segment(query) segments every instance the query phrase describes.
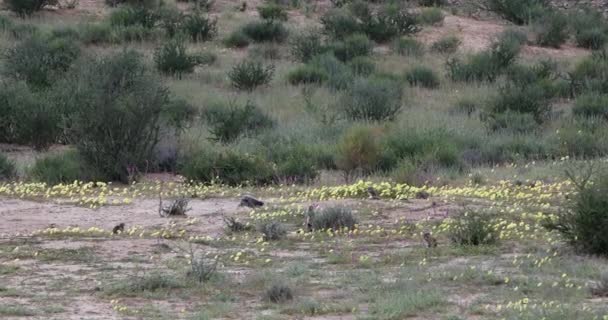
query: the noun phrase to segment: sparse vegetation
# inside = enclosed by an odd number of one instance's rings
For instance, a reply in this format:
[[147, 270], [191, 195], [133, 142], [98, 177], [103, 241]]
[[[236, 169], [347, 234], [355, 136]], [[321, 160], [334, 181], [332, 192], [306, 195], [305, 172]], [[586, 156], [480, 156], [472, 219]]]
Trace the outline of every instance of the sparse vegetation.
[[498, 239], [498, 235], [493, 223], [493, 217], [491, 213], [466, 210], [453, 219], [453, 223], [450, 223], [449, 230], [451, 242], [461, 245], [471, 245], [475, 246], [482, 245], [488, 245], [496, 243]]
[[283, 239], [287, 235], [287, 231], [282, 223], [274, 221], [264, 223], [259, 226], [258, 229], [262, 234], [264, 239], [267, 241], [274, 241]]

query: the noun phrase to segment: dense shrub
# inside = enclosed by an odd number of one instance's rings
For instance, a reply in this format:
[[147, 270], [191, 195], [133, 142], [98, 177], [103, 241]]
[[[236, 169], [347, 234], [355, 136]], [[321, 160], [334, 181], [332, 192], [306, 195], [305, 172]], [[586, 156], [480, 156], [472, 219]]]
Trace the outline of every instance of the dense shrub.
[[452, 241], [453, 242], [459, 245], [488, 245], [496, 243], [498, 240], [498, 233], [494, 225], [494, 220], [492, 215], [486, 212], [468, 211], [464, 211], [454, 218], [449, 227], [449, 236]]
[[413, 38], [409, 37], [402, 37], [394, 40], [393, 45], [394, 51], [401, 55], [408, 56], [421, 56], [424, 52], [424, 45], [420, 42]]
[[268, 3], [257, 8], [260, 18], [267, 20], [273, 20], [288, 21], [288, 15], [283, 7], [272, 3]]
[[54, 5], [58, 4], [58, 0], [6, 0], [5, 3], [11, 11], [16, 13], [21, 16], [27, 16], [32, 14], [37, 11], [41, 10], [43, 8], [48, 5]]
[[402, 89], [399, 83], [388, 79], [380, 78], [364, 78], [362, 79], [357, 79], [343, 96], [340, 101], [341, 109], [347, 118], [354, 120], [368, 120], [375, 121], [392, 120], [401, 108]]
[[549, 114], [551, 106], [548, 97], [547, 91], [540, 85], [535, 83], [524, 86], [519, 86], [510, 84], [503, 87], [499, 90], [499, 93], [491, 103], [491, 113], [494, 114], [503, 113], [509, 111], [531, 114], [538, 123], [541, 123], [546, 120]]
[[417, 16], [408, 10], [405, 6], [401, 6], [397, 4], [382, 6], [372, 18], [362, 26], [363, 31], [373, 40], [377, 42], [386, 42], [391, 40], [396, 37], [414, 33], [421, 29], [417, 26]]
[[447, 36], [442, 38], [441, 38], [433, 43], [430, 48], [432, 51], [444, 54], [452, 54], [456, 52], [461, 44], [461, 40], [455, 36]]
[[593, 91], [604, 93], [608, 93], [608, 55], [605, 53], [599, 52], [580, 61], [569, 74], [571, 91], [574, 96], [584, 92]]
[[324, 230], [343, 231], [344, 229], [353, 230], [358, 222], [356, 218], [352, 215], [352, 210], [346, 207], [339, 207], [330, 207], [323, 209], [320, 213], [316, 213], [313, 218], [312, 216], [311, 222], [313, 230]]
[[413, 86], [420, 86], [426, 88], [431, 88], [429, 89], [435, 88], [439, 86], [439, 78], [433, 70], [427, 67], [423, 66], [416, 66], [411, 69], [407, 71], [405, 77], [409, 84]]
[[252, 91], [259, 86], [266, 85], [271, 81], [274, 74], [274, 65], [265, 65], [261, 62], [250, 60], [245, 60], [235, 65], [228, 73], [228, 76], [233, 86], [240, 90]]
[[337, 146], [335, 163], [338, 169], [343, 171], [347, 179], [356, 173], [368, 173], [377, 168], [380, 158], [380, 144], [373, 129], [365, 126], [354, 126], [347, 131], [341, 138]]
[[242, 48], [247, 47], [250, 43], [250, 38], [246, 35], [242, 29], [238, 29], [229, 34], [230, 35], [223, 40], [223, 42], [226, 47], [233, 48]]
[[0, 153], [0, 181], [2, 180], [6, 180], [10, 179], [14, 177], [16, 172], [15, 168], [14, 163], [7, 158], [4, 154]]
[[575, 104], [573, 110], [574, 115], [586, 117], [597, 117], [602, 118], [608, 120], [608, 95], [606, 94], [589, 93], [580, 96], [576, 99]]
[[361, 28], [357, 20], [348, 11], [341, 9], [333, 9], [325, 13], [321, 18], [321, 22], [325, 34], [332, 38], [341, 39], [347, 36], [360, 32]]
[[311, 65], [302, 65], [293, 70], [287, 75], [289, 83], [293, 85], [306, 84], [314, 83], [319, 84], [327, 80], [328, 76], [326, 72], [317, 66]]
[[196, 56], [188, 54], [185, 43], [178, 39], [165, 42], [165, 44], [155, 50], [154, 55], [154, 61], [158, 70], [163, 73], [168, 75], [177, 76], [180, 80], [184, 73], [190, 73], [194, 71], [194, 67], [198, 64], [198, 60]]
[[420, 13], [417, 17], [417, 19], [420, 24], [427, 25], [431, 25], [442, 24], [444, 19], [444, 15], [440, 8], [427, 8], [422, 10], [421, 11]]
[[117, 27], [125, 27], [138, 25], [144, 27], [142, 28], [150, 29], [154, 28], [160, 19], [160, 15], [157, 11], [141, 6], [123, 6], [111, 12], [109, 19], [110, 25]]
[[281, 43], [285, 41], [288, 36], [288, 31], [281, 22], [275, 21], [255, 21], [247, 24], [242, 28], [243, 33], [249, 37], [252, 41], [259, 42], [274, 42]]
[[608, 176], [604, 171], [594, 176], [590, 173], [575, 173], [568, 170], [568, 177], [573, 183], [576, 189], [576, 195], [572, 197], [567, 208], [558, 213], [556, 219], [548, 220], [545, 226], [551, 230], [556, 230], [577, 249], [585, 253], [604, 255], [608, 255], [608, 220], [605, 215], [608, 209], [608, 198], [605, 197], [608, 191]]
[[45, 157], [37, 160], [29, 173], [30, 178], [36, 181], [44, 182], [50, 185], [56, 185], [62, 183], [71, 183], [78, 180], [82, 181], [88, 178], [92, 178], [94, 175], [85, 175], [85, 171], [83, 167], [82, 162], [77, 152], [73, 151], [69, 151], [63, 153], [51, 155]]
[[128, 168], [132, 169], [143, 168], [152, 157], [152, 153], [158, 141], [161, 121], [161, 114], [170, 102], [168, 92], [160, 81], [144, 64], [140, 55], [132, 51], [124, 51], [120, 53], [92, 61], [84, 61], [68, 75], [61, 85], [62, 91], [58, 101], [64, 109], [69, 111], [66, 125], [69, 141], [75, 145], [86, 165], [98, 171], [103, 179], [129, 182]]
[[333, 54], [327, 53], [315, 57], [311, 60], [310, 65], [317, 67], [327, 73], [327, 79], [326, 83], [331, 89], [338, 90], [343, 90], [349, 87], [353, 81], [353, 74], [350, 68], [336, 58]]
[[580, 47], [587, 48], [596, 50], [602, 48], [608, 41], [608, 24], [602, 14], [602, 13], [594, 9], [588, 7], [583, 10], [579, 10], [571, 14], [570, 19], [572, 28], [574, 32], [576, 44]]
[[326, 47], [323, 42], [318, 30], [310, 30], [296, 35], [291, 39], [290, 43], [291, 51], [291, 55], [298, 61], [305, 63], [311, 60], [315, 56], [320, 54], [326, 51]]
[[318, 149], [311, 145], [301, 142], [297, 140], [279, 136], [274, 132], [269, 132], [259, 140], [264, 145], [263, 152], [266, 158], [269, 161], [275, 164], [275, 182], [286, 184], [294, 184], [309, 183], [315, 180], [319, 173], [318, 156]]
[[529, 113], [525, 113], [516, 111], [506, 110], [508, 111], [493, 114], [488, 120], [488, 126], [491, 131], [507, 131], [515, 133], [526, 133], [531, 132], [538, 129], [539, 127], [533, 114]]
[[78, 45], [74, 40], [67, 38], [60, 38], [48, 39], [41, 36], [35, 36], [18, 43], [7, 51], [4, 57], [4, 67], [2, 71], [5, 76], [17, 80], [22, 80], [34, 87], [48, 87], [55, 81], [57, 76], [66, 71], [80, 54], [80, 49]]
[[210, 149], [186, 156], [180, 165], [179, 173], [189, 179], [205, 183], [218, 182], [233, 186], [245, 184], [260, 185], [271, 183], [274, 178], [274, 171], [271, 165], [264, 159], [258, 156], [242, 153], [229, 149]]
[[561, 12], [552, 10], [545, 13], [538, 19], [535, 22], [534, 28], [536, 36], [536, 44], [541, 46], [559, 48], [568, 38], [568, 18]]
[[591, 158], [600, 156], [604, 156], [608, 154], [608, 129], [606, 126], [605, 120], [601, 119], [588, 118], [586, 119], [577, 119], [571, 123], [567, 123], [560, 127], [557, 136], [557, 140], [554, 144], [554, 154], [557, 154], [580, 158]]
[[194, 41], [207, 41], [212, 40], [216, 36], [218, 31], [217, 26], [217, 19], [203, 15], [200, 11], [196, 11], [184, 17], [183, 24], [180, 29], [184, 33], [190, 37]]
[[204, 110], [202, 115], [209, 127], [210, 132], [216, 141], [228, 143], [233, 141], [243, 134], [255, 133], [274, 126], [274, 121], [264, 113], [255, 105], [248, 101], [244, 106], [239, 106], [235, 104], [213, 104]]
[[88, 23], [83, 25], [80, 34], [80, 38], [83, 43], [89, 45], [97, 45], [112, 42], [113, 32], [113, 28], [109, 24], [103, 23]]
[[367, 36], [360, 34], [356, 34], [347, 37], [342, 41], [335, 42], [330, 46], [336, 57], [343, 62], [347, 62], [358, 56], [364, 56], [369, 55], [372, 51], [373, 45]]
[[608, 30], [608, 28], [595, 27], [595, 28], [584, 30], [576, 34], [576, 41], [578, 46], [581, 47], [596, 50], [602, 48], [608, 41], [608, 36], [606, 33]]
[[372, 59], [368, 57], [363, 56], [359, 56], [354, 58], [348, 62], [348, 65], [354, 74], [360, 76], [370, 76], [375, 70], [375, 65]]
[[488, 0], [488, 7], [505, 19], [519, 25], [530, 23], [535, 18], [541, 15], [548, 5], [548, 0]]

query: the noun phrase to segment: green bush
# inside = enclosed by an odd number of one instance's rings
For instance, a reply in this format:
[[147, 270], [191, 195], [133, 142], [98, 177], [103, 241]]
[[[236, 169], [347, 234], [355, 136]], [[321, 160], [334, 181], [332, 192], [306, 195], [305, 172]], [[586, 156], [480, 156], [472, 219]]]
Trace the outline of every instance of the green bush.
[[216, 36], [218, 31], [217, 26], [217, 19], [203, 15], [200, 11], [196, 11], [184, 17], [183, 24], [180, 29], [183, 33], [190, 37], [193, 41], [197, 42], [198, 41], [202, 42], [212, 40]]
[[393, 45], [394, 50], [399, 54], [405, 56], [421, 56], [424, 52], [424, 45], [415, 39], [410, 37], [402, 37], [394, 40]]
[[445, 17], [441, 9], [437, 8], [426, 8], [422, 10], [421, 11], [420, 13], [417, 17], [418, 23], [425, 25], [433, 25], [442, 24]]
[[48, 87], [53, 83], [59, 75], [65, 72], [80, 55], [80, 49], [78, 45], [75, 41], [68, 38], [60, 38], [50, 39], [39, 36], [35, 36], [18, 43], [13, 47], [8, 49], [4, 57], [5, 63], [2, 71], [5, 77], [25, 81], [31, 86], [39, 88]]
[[12, 11], [21, 16], [28, 16], [41, 9], [48, 5], [54, 5], [59, 2], [56, 0], [6, 0], [5, 3], [7, 5], [8, 9]]
[[256, 21], [246, 24], [242, 29], [243, 33], [253, 41], [256, 42], [274, 42], [281, 43], [285, 41], [288, 36], [288, 31], [281, 22], [275, 21]]
[[[287, 231], [285, 227], [282, 223], [273, 221], [272, 222], [262, 223], [258, 228], [259, 232], [261, 232], [265, 241], [274, 241], [283, 239], [286, 235]], [[278, 296], [281, 295], [285, 295], [285, 292], [272, 292], [270, 299], [277, 299], [270, 301], [276, 302], [280, 302], [282, 298], [287, 298]]]
[[4, 154], [0, 153], [0, 181], [3, 180], [7, 180], [13, 178], [16, 174], [14, 163], [7, 158]]
[[113, 28], [109, 24], [103, 23], [87, 23], [82, 26], [80, 33], [80, 38], [83, 43], [89, 45], [98, 45], [112, 42], [112, 36]]
[[439, 78], [433, 70], [427, 67], [423, 66], [416, 66], [411, 69], [407, 71], [405, 77], [409, 84], [413, 86], [419, 86], [431, 89], [439, 87]]
[[551, 108], [546, 89], [536, 83], [525, 86], [507, 85], [499, 89], [499, 93], [491, 103], [490, 106], [491, 113], [496, 114], [511, 111], [531, 114], [538, 123], [541, 123], [546, 120], [550, 112]]
[[234, 150], [228, 149], [208, 149], [204, 151], [185, 156], [179, 167], [179, 173], [188, 179], [205, 183], [218, 182], [233, 186], [244, 185], [242, 184], [263, 185], [268, 184], [274, 181], [274, 171], [271, 165], [264, 159], [258, 156], [240, 153]]
[[587, 93], [578, 97], [575, 102], [573, 110], [574, 115], [578, 116], [589, 117], [597, 117], [608, 120], [608, 94]]
[[228, 72], [228, 76], [231, 81], [233, 87], [242, 90], [252, 91], [259, 86], [266, 85], [270, 83], [274, 74], [274, 65], [265, 65], [260, 62], [249, 60], [244, 60], [237, 64]]
[[343, 171], [347, 178], [356, 173], [368, 173], [376, 169], [380, 160], [380, 145], [375, 133], [372, 128], [365, 126], [354, 126], [349, 129], [340, 139], [337, 146], [335, 163], [338, 169]]
[[321, 36], [317, 30], [310, 30], [305, 32], [298, 34], [293, 37], [290, 42], [291, 51], [291, 55], [298, 61], [305, 63], [309, 62], [313, 57], [322, 53], [327, 50], [323, 43]]
[[437, 52], [443, 54], [452, 54], [456, 52], [461, 44], [461, 40], [455, 36], [448, 36], [441, 38], [433, 43], [430, 47], [431, 51]]
[[242, 48], [247, 47], [250, 43], [250, 38], [246, 35], [242, 29], [238, 29], [229, 34], [230, 35], [223, 40], [223, 42], [226, 47], [233, 48]]
[[312, 65], [302, 65], [293, 70], [287, 75], [289, 83], [293, 85], [305, 84], [309, 84], [313, 83], [318, 84], [322, 83], [327, 80], [328, 76], [326, 72], [320, 68], [316, 66]]
[[348, 65], [354, 74], [360, 76], [365, 76], [363, 77], [370, 76], [375, 70], [375, 65], [372, 59], [368, 57], [363, 56], [359, 56], [354, 58], [348, 62]]
[[288, 21], [288, 15], [283, 7], [272, 3], [268, 3], [257, 8], [260, 18], [267, 20], [271, 20]]
[[578, 250], [585, 253], [601, 255], [608, 255], [608, 220], [605, 215], [608, 209], [608, 198], [605, 196], [608, 191], [608, 176], [604, 171], [592, 177], [592, 173], [576, 172], [567, 171], [567, 175], [572, 182], [576, 189], [576, 195], [569, 200], [568, 207], [558, 213], [556, 219], [548, 220], [545, 225], [548, 229], [557, 231]]
[[158, 12], [142, 6], [124, 6], [112, 11], [109, 18], [110, 25], [116, 27], [125, 27], [138, 25], [144, 27], [142, 28], [150, 29], [154, 28], [160, 19], [160, 16]]
[[346, 10], [340, 9], [332, 9], [325, 13], [321, 18], [321, 23], [323, 26], [324, 33], [330, 37], [336, 39], [342, 39], [350, 35], [358, 33], [362, 30], [356, 18], [350, 14]]
[[507, 110], [507, 111], [500, 113], [493, 114], [488, 120], [488, 126], [491, 131], [506, 131], [514, 133], [528, 133], [537, 130], [539, 127], [533, 115], [529, 113], [524, 113], [515, 111]]
[[582, 31], [576, 34], [575, 39], [578, 46], [584, 48], [595, 50], [597, 50], [605, 46], [608, 41], [608, 36], [606, 33], [608, 30], [608, 28], [595, 27], [597, 28], [594, 28]]
[[558, 11], [549, 11], [544, 14], [534, 22], [534, 28], [536, 36], [536, 44], [547, 47], [559, 48], [568, 38], [568, 18], [562, 13]]
[[293, 184], [310, 183], [315, 180], [318, 175], [318, 168], [315, 157], [317, 156], [312, 148], [304, 144], [298, 143], [291, 143], [286, 146], [269, 150], [269, 158], [276, 163], [276, 175], [278, 180], [277, 182], [288, 184]]
[[580, 158], [592, 158], [600, 156], [604, 156], [608, 154], [608, 128], [606, 128], [605, 120], [589, 118], [587, 119], [577, 119], [571, 123], [567, 123], [558, 129], [557, 140], [554, 144], [555, 154], [565, 155]]
[[411, 12], [404, 6], [397, 4], [391, 4], [389, 5], [383, 6], [377, 11], [376, 15], [372, 16], [370, 20], [363, 25], [362, 30], [373, 40], [380, 43], [389, 41], [397, 37], [414, 33], [420, 30], [417, 24], [417, 16]]
[[154, 53], [154, 60], [156, 67], [161, 73], [173, 76], [177, 76], [177, 78], [181, 79], [184, 73], [192, 73], [195, 67], [198, 63], [198, 57], [188, 54], [185, 43], [177, 38], [166, 42], [162, 46], [157, 48]]
[[153, 150], [158, 141], [163, 110], [170, 105], [168, 90], [156, 76], [146, 67], [141, 56], [132, 50], [123, 52], [92, 61], [84, 61], [69, 74], [60, 85], [61, 90], [58, 100], [64, 110], [69, 110], [66, 125], [69, 142], [75, 145], [85, 164], [99, 173], [103, 179], [130, 182], [129, 170], [143, 168], [152, 157]]
[[548, 4], [548, 0], [488, 0], [488, 7], [502, 17], [507, 20], [519, 25], [530, 23], [535, 18], [541, 15], [547, 8]]
[[572, 28], [574, 32], [576, 44], [580, 47], [587, 48], [596, 50], [602, 48], [607, 41], [608, 43], [608, 24], [600, 11], [587, 7], [582, 10], [577, 10], [570, 15], [570, 20]]
[[213, 104], [204, 110], [202, 115], [209, 127], [210, 132], [216, 141], [227, 143], [234, 141], [239, 137], [245, 134], [256, 133], [262, 130], [270, 128], [274, 126], [274, 121], [264, 113], [258, 107], [248, 101], [243, 107], [233, 104], [228, 105], [222, 104]]
[[183, 21], [185, 17], [183, 13], [175, 6], [165, 6], [159, 9], [159, 19], [160, 21], [159, 26], [164, 29], [166, 34], [169, 38], [173, 38], [175, 36], [179, 33], [182, 26]]
[[326, 83], [328, 87], [334, 90], [343, 90], [349, 87], [353, 81], [353, 74], [350, 68], [340, 61], [331, 53], [328, 53], [313, 57], [309, 65], [317, 67], [326, 72], [328, 77]]
[[454, 218], [449, 227], [449, 236], [452, 242], [459, 245], [474, 246], [495, 244], [498, 240], [498, 233], [494, 225], [494, 218], [492, 214], [486, 212], [468, 211], [464, 211]]
[[315, 214], [311, 222], [313, 230], [318, 230], [325, 231], [323, 230], [343, 231], [344, 229], [353, 230], [358, 222], [356, 218], [353, 215], [351, 209], [344, 207], [339, 206], [337, 207], [329, 207], [324, 209], [319, 213]]
[[343, 41], [336, 42], [331, 45], [330, 46], [335, 56], [340, 60], [344, 62], [348, 62], [356, 57], [370, 55], [373, 49], [373, 45], [367, 36], [360, 34], [355, 34], [345, 38]]
[[281, 59], [283, 50], [279, 44], [273, 43], [260, 43], [251, 48], [248, 52], [248, 57], [253, 60], [277, 60]]
[[573, 70], [569, 73], [571, 92], [574, 96], [585, 92], [592, 91], [603, 93], [608, 93], [608, 55], [599, 51], [590, 57], [585, 58], [576, 64]]
[[364, 120], [377, 121], [392, 120], [401, 108], [402, 89], [399, 83], [388, 79], [380, 78], [364, 78], [360, 79], [356, 79], [352, 85], [342, 97], [340, 101], [340, 106], [346, 117], [353, 120]]
[[93, 177], [92, 175], [84, 175], [88, 172], [83, 168], [82, 161], [76, 151], [69, 151], [60, 154], [50, 155], [37, 160], [29, 173], [30, 178], [36, 181], [44, 182], [48, 185], [67, 184], [78, 180], [83, 181]]

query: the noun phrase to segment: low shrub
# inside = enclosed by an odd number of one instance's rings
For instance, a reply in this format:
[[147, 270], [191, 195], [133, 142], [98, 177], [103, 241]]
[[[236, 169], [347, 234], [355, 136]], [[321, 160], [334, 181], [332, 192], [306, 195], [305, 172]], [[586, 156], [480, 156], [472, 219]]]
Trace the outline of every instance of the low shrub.
[[265, 65], [261, 62], [250, 60], [244, 60], [237, 64], [228, 72], [228, 76], [231, 82], [232, 86], [240, 90], [252, 91], [256, 88], [260, 86], [269, 84], [274, 74], [274, 65]]
[[374, 73], [375, 69], [375, 65], [372, 59], [368, 57], [362, 56], [358, 56], [349, 61], [348, 65], [354, 74], [360, 76], [367, 77]]
[[363, 126], [354, 126], [347, 131], [340, 139], [337, 146], [335, 158], [335, 162], [338, 169], [343, 171], [347, 180], [353, 175], [358, 173], [366, 174], [376, 169], [380, 161], [380, 145], [376, 134], [371, 127]]
[[595, 50], [602, 49], [608, 41], [608, 36], [606, 33], [608, 28], [595, 27], [591, 29], [581, 31], [575, 35], [575, 39], [578, 46], [584, 48]]
[[488, 8], [507, 20], [519, 25], [530, 23], [535, 18], [541, 15], [546, 9], [548, 5], [548, 0], [488, 0]]
[[423, 66], [416, 66], [411, 69], [407, 71], [405, 77], [409, 84], [413, 86], [418, 86], [431, 89], [439, 87], [439, 78], [433, 70], [427, 67]]
[[441, 38], [433, 43], [430, 47], [431, 51], [437, 52], [443, 54], [452, 54], [456, 52], [461, 44], [461, 40], [455, 36], [447, 36]]
[[397, 4], [392, 4], [381, 7], [373, 17], [366, 23], [364, 23], [362, 28], [364, 33], [365, 33], [373, 40], [380, 43], [386, 42], [400, 36], [411, 34], [418, 32], [420, 29], [417, 24], [417, 15], [411, 12], [404, 6]]
[[265, 241], [274, 241], [283, 239], [287, 235], [287, 231], [285, 227], [282, 223], [274, 221], [270, 221], [272, 222], [263, 223], [257, 227], [260, 233], [261, 232]]
[[247, 47], [250, 43], [250, 39], [245, 33], [242, 29], [238, 29], [229, 34], [230, 35], [223, 40], [223, 42], [226, 47], [233, 48], [242, 48]]
[[369, 55], [372, 51], [373, 45], [367, 36], [360, 34], [356, 34], [347, 37], [342, 41], [336, 42], [330, 45], [331, 48], [335, 56], [340, 60], [344, 62], [348, 62], [356, 57]]
[[7, 5], [8, 9], [12, 11], [21, 16], [28, 16], [40, 10], [48, 5], [54, 5], [58, 4], [58, 0], [6, 0], [5, 3]]
[[449, 236], [452, 242], [459, 245], [475, 246], [482, 245], [490, 245], [496, 243], [498, 240], [498, 233], [494, 225], [494, 219], [492, 214], [485, 212], [469, 211], [465, 211], [461, 213], [450, 222], [449, 229]]
[[113, 28], [109, 24], [103, 23], [87, 23], [82, 26], [80, 33], [80, 38], [83, 43], [89, 45], [98, 45], [106, 43], [109, 43], [113, 41]]
[[328, 74], [326, 83], [329, 88], [336, 90], [343, 90], [348, 88], [352, 84], [354, 76], [350, 68], [330, 53], [326, 53], [315, 57], [311, 60], [309, 64], [319, 68]]
[[323, 26], [323, 30], [325, 34], [332, 38], [337, 39], [342, 39], [346, 37], [361, 32], [361, 27], [358, 22], [353, 15], [349, 14], [349, 12], [343, 9], [332, 9], [325, 13], [321, 18], [321, 23]]
[[160, 20], [160, 14], [155, 10], [150, 9], [143, 6], [124, 6], [112, 11], [109, 17], [109, 22], [111, 26], [118, 27], [125, 27], [138, 25], [146, 29], [153, 29]]
[[342, 97], [340, 101], [340, 108], [347, 118], [354, 120], [360, 120], [377, 121], [392, 120], [402, 107], [401, 103], [402, 91], [400, 84], [392, 80], [381, 78], [362, 78], [356, 80]]
[[164, 43], [162, 46], [157, 48], [154, 53], [154, 60], [157, 70], [164, 74], [174, 76], [181, 80], [183, 73], [192, 73], [195, 67], [199, 62], [196, 56], [188, 54], [185, 43], [181, 40], [177, 39], [173, 39]]
[[508, 84], [500, 89], [498, 94], [490, 104], [490, 111], [492, 114], [503, 113], [509, 111], [521, 113], [527, 113], [533, 116], [537, 123], [541, 123], [546, 120], [551, 110], [551, 107], [547, 91], [539, 83], [534, 83], [524, 86], [520, 86]]
[[413, 38], [409, 37], [402, 37], [394, 40], [393, 45], [394, 50], [399, 54], [405, 56], [421, 56], [424, 52], [424, 45], [420, 42]]
[[302, 65], [293, 70], [287, 75], [289, 83], [293, 85], [305, 84], [309, 84], [313, 83], [318, 84], [322, 83], [327, 80], [328, 76], [326, 72], [317, 66], [311, 65]]
[[83, 166], [82, 161], [77, 152], [73, 151], [69, 151], [58, 154], [50, 155], [37, 160], [29, 173], [30, 178], [36, 181], [48, 183], [46, 185], [68, 184], [77, 181], [83, 181], [94, 177], [94, 175], [89, 175]]
[[345, 229], [354, 230], [358, 222], [356, 218], [352, 215], [352, 210], [346, 207], [329, 207], [324, 209], [319, 213], [315, 213], [311, 221], [313, 231], [314, 230], [318, 230], [323, 231], [325, 230], [342, 231]]
[[487, 121], [488, 126], [491, 131], [506, 131], [514, 133], [528, 133], [539, 129], [539, 126], [535, 119], [533, 115], [529, 113], [524, 113], [515, 111], [507, 110], [507, 111], [500, 113], [493, 114]]
[[274, 181], [274, 171], [272, 165], [262, 158], [254, 155], [240, 153], [236, 151], [228, 149], [219, 149], [215, 150], [211, 149], [185, 156], [182, 162], [179, 166], [179, 173], [188, 179], [205, 183], [222, 183], [233, 186], [244, 185], [263, 185], [268, 184]]
[[288, 21], [288, 15], [283, 7], [272, 3], [268, 3], [257, 8], [258, 13], [260, 17], [264, 20], [271, 20]]
[[418, 14], [417, 19], [418, 23], [425, 25], [433, 25], [442, 24], [445, 17], [441, 9], [437, 8], [425, 8]]
[[591, 92], [608, 93], [608, 55], [599, 52], [589, 57], [585, 58], [576, 64], [573, 70], [569, 74], [570, 87], [572, 95], [578, 95], [585, 92]]
[[0, 180], [7, 180], [12, 178], [16, 176], [16, 171], [14, 163], [7, 158], [4, 154], [0, 153]]
[[576, 189], [576, 194], [569, 201], [568, 207], [557, 214], [555, 219], [546, 220], [545, 226], [550, 230], [556, 230], [572, 245], [578, 250], [584, 253], [603, 255], [608, 255], [608, 220], [605, 215], [608, 207], [608, 199], [604, 196], [608, 191], [608, 175], [604, 172], [594, 175], [591, 171], [587, 172], [575, 173], [571, 171], [567, 171], [567, 175]]
[[470, 117], [479, 109], [479, 102], [472, 99], [465, 98], [457, 101], [455, 105], [453, 106], [452, 110], [457, 113], [463, 113]]
[[233, 103], [228, 105], [222, 104], [213, 104], [204, 110], [202, 116], [209, 127], [209, 131], [213, 136], [214, 140], [226, 143], [232, 142], [242, 135], [254, 133], [270, 128], [274, 126], [274, 121], [264, 113], [255, 105], [248, 101], [244, 106], [239, 106]]
[[218, 30], [217, 25], [217, 19], [208, 17], [209, 16], [203, 15], [200, 11], [196, 11], [192, 13], [187, 15], [183, 19], [183, 23], [181, 26], [180, 31], [189, 36], [192, 40], [196, 42], [198, 41], [202, 42], [211, 40], [215, 38], [217, 34]]
[[291, 288], [287, 285], [283, 283], [274, 283], [271, 287], [267, 289], [264, 295], [264, 300], [274, 303], [284, 303], [293, 300], [293, 293]]
[[575, 40], [578, 46], [595, 50], [602, 48], [608, 41], [608, 37], [607, 33], [608, 29], [608, 24], [603, 16], [601, 12], [590, 7], [586, 7], [582, 10], [574, 11], [569, 17], [570, 23], [574, 32]]
[[275, 21], [255, 21], [247, 24], [242, 28], [242, 32], [254, 42], [274, 42], [281, 43], [285, 41], [288, 36], [288, 32], [282, 23]]
[[416, 161], [412, 159], [406, 158], [398, 161], [395, 166], [390, 173], [390, 177], [394, 179], [398, 183], [402, 183], [407, 185], [420, 187], [423, 186], [433, 179]]
[[536, 44], [547, 47], [559, 48], [568, 38], [568, 17], [559, 11], [552, 10], [547, 12], [534, 22], [534, 29], [536, 37]]
[[575, 104], [573, 110], [573, 114], [577, 116], [588, 117], [598, 117], [603, 119], [608, 120], [608, 94], [587, 93], [580, 96], [576, 99]]
[[318, 175], [318, 168], [315, 150], [307, 145], [299, 143], [291, 143], [279, 148], [275, 148], [269, 151], [269, 155], [268, 158], [276, 163], [276, 170], [277, 182], [287, 184], [296, 184], [309, 183], [315, 180]]
[[291, 54], [297, 61], [305, 63], [309, 62], [313, 57], [322, 53], [326, 51], [326, 47], [323, 42], [318, 30], [310, 30], [296, 35], [291, 39], [290, 44]]

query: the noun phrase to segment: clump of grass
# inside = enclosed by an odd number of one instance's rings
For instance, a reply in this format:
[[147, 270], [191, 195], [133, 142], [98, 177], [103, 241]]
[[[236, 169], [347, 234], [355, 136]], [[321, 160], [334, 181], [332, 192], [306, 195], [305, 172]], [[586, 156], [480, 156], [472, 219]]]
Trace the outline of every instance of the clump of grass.
[[425, 66], [416, 66], [411, 69], [406, 73], [405, 77], [409, 84], [413, 86], [418, 86], [431, 89], [439, 87], [439, 77], [435, 74], [434, 70], [431, 69]]
[[226, 47], [233, 48], [242, 48], [247, 47], [250, 43], [251, 41], [249, 37], [240, 29], [238, 29], [228, 35], [223, 41], [223, 42]]
[[187, 276], [195, 279], [199, 283], [209, 282], [216, 273], [217, 271], [218, 260], [210, 261], [203, 256], [202, 255], [196, 256], [195, 252], [191, 251], [190, 255], [190, 262], [191, 270], [188, 271]]
[[420, 42], [413, 38], [409, 37], [402, 37], [394, 40], [393, 45], [393, 49], [399, 54], [405, 56], [421, 56], [424, 52], [424, 45]]
[[31, 178], [37, 181], [45, 182], [49, 185], [56, 185], [62, 183], [71, 183], [78, 180], [83, 180], [87, 177], [80, 157], [76, 151], [69, 151], [67, 152], [55, 155], [50, 155], [37, 160], [29, 173]]
[[153, 272], [139, 276], [132, 276], [122, 280], [114, 285], [107, 288], [104, 292], [109, 295], [114, 296], [137, 296], [144, 292], [156, 292], [164, 290], [178, 289], [185, 287], [184, 283], [178, 280], [178, 279], [171, 275], [157, 271], [153, 271]]
[[442, 24], [445, 17], [441, 9], [437, 8], [426, 8], [422, 10], [421, 11], [420, 13], [417, 17], [417, 19], [420, 24], [427, 25], [435, 25]]
[[385, 319], [389, 320], [404, 319], [426, 311], [438, 309], [446, 302], [440, 293], [435, 290], [430, 289], [420, 290], [412, 285], [401, 281], [391, 285], [380, 286], [373, 297], [373, 301], [370, 305], [370, 313], [376, 319]]
[[352, 211], [350, 208], [340, 207], [330, 207], [325, 209], [321, 212], [313, 215], [311, 223], [313, 230], [326, 230], [330, 229], [335, 231], [344, 229], [353, 230], [357, 224], [357, 220], [352, 213]]
[[487, 212], [471, 211], [467, 210], [455, 217], [449, 227], [449, 236], [452, 242], [459, 245], [474, 246], [495, 244], [498, 240], [498, 235], [493, 223], [493, 216]]
[[188, 207], [189, 200], [185, 198], [181, 198], [173, 201], [169, 206], [163, 207], [161, 202], [159, 206], [159, 212], [161, 217], [186, 216], [186, 213], [192, 209]]
[[461, 40], [455, 36], [447, 36], [439, 39], [433, 43], [430, 47], [431, 51], [437, 52], [443, 54], [452, 54], [456, 52], [461, 44]]
[[303, 65], [295, 69], [290, 72], [287, 77], [290, 84], [294, 85], [305, 84], [320, 84], [327, 80], [328, 76], [326, 72], [317, 66], [311, 65]]
[[287, 231], [284, 225], [279, 222], [274, 221], [261, 224], [258, 229], [263, 235], [264, 241], [274, 241], [283, 239], [287, 235]]
[[244, 60], [233, 67], [228, 73], [232, 86], [240, 90], [252, 91], [259, 86], [266, 85], [271, 81], [274, 74], [274, 65], [265, 65], [261, 62], [250, 60]]
[[293, 300], [294, 295], [292, 290], [287, 284], [280, 282], [272, 284], [270, 288], [268, 288], [264, 294], [264, 300], [274, 303], [284, 303]]

